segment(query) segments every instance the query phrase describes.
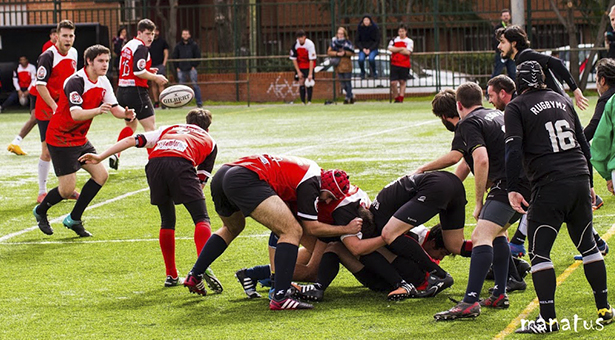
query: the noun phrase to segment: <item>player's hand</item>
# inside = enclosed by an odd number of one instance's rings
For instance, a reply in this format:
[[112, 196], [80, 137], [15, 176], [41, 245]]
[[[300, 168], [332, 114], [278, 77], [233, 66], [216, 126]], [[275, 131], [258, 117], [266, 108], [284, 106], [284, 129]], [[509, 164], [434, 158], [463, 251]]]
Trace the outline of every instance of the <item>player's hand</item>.
[[307, 80], [311, 81], [313, 78], [313, 76], [312, 75], [308, 75]]
[[168, 81], [168, 79], [163, 75], [156, 75], [155, 82], [160, 85], [165, 85]]
[[301, 72], [296, 73], [298, 74], [298, 79], [303, 79], [304, 77], [303, 73]]
[[589, 104], [589, 100], [585, 97], [583, 95], [582, 91], [578, 88], [573, 92], [574, 94], [575, 100], [577, 107], [578, 107], [582, 110], [584, 110], [588, 108]]
[[99, 155], [91, 153], [88, 153], [83, 155], [78, 159], [78, 161], [87, 164], [96, 164], [100, 163], [103, 159]]
[[52, 106], [50, 106], [51, 109], [54, 115], [56, 112], [58, 107], [57, 103], [54, 102]]
[[112, 107], [111, 105], [107, 103], [103, 103], [99, 108], [99, 114], [102, 114], [106, 113], [110, 111]]
[[509, 192], [508, 194], [509, 202], [512, 208], [516, 211], [525, 215], [526, 211], [524, 208], [530, 206], [521, 194], [517, 192]]
[[358, 218], [355, 218], [346, 225], [346, 228], [347, 230], [345, 234], [356, 234], [362, 231], [362, 219], [357, 217]]
[[125, 117], [126, 119], [130, 119], [131, 123], [136, 117], [136, 113], [134, 109], [131, 109], [126, 106], [124, 109], [125, 109]]
[[614, 189], [613, 186], [613, 181], [611, 180], [607, 180], [607, 187], [608, 191], [615, 195]]
[[477, 202], [476, 206], [473, 213], [473, 217], [478, 221], [480, 213], [483, 207], [483, 203], [481, 200], [480, 204]]
[[345, 52], [344, 51], [340, 51], [336, 53], [338, 54], [337, 55], [341, 57], [345, 55]]
[[154, 74], [158, 74], [157, 73], [159, 69], [154, 67], [153, 67], [149, 69], [150, 72]]
[[597, 198], [596, 198], [597, 196], [593, 187], [589, 189], [591, 190], [590, 191], [592, 206], [596, 206], [596, 202]]

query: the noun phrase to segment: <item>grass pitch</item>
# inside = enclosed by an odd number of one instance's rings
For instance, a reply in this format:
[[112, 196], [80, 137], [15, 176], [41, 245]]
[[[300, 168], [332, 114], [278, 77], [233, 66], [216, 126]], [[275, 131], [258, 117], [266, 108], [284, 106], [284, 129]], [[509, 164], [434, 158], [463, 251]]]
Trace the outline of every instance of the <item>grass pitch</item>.
[[[143, 168], [147, 161], [146, 150], [131, 149], [123, 154], [119, 171], [110, 170], [110, 178], [84, 215], [87, 230], [95, 234], [93, 238], [82, 240], [61, 225], [61, 220], [72, 207], [74, 202], [62, 202], [48, 212], [56, 234], [47, 237], [37, 229], [32, 213], [37, 192], [38, 133], [36, 129], [21, 143], [28, 156], [17, 156], [0, 151], [0, 265], [0, 339], [55, 339], [59, 338], [102, 339], [181, 339], [195, 337], [242, 339], [268, 338], [344, 339], [359, 338], [459, 339], [528, 338], [507, 333], [507, 326], [522, 313], [535, 297], [530, 276], [527, 291], [510, 293], [511, 308], [504, 310], [485, 310], [478, 319], [453, 322], [433, 322], [433, 314], [454, 306], [447, 297], [462, 298], [467, 280], [469, 259], [458, 257], [445, 259], [441, 265], [455, 277], [454, 286], [434, 298], [388, 302], [385, 293], [375, 293], [363, 288], [344, 268], [326, 293], [324, 302], [316, 303], [313, 311], [269, 312], [267, 298], [248, 300], [233, 275], [240, 268], [267, 263], [267, 229], [249, 219], [245, 231], [212, 266], [224, 285], [224, 292], [203, 297], [192, 295], [183, 287], [164, 288], [164, 267], [158, 244], [159, 216], [156, 208], [149, 204], [149, 194]], [[384, 185], [449, 151], [452, 136], [431, 113], [429, 98], [398, 105], [376, 102], [338, 105], [211, 106], [214, 117], [210, 132], [220, 147], [215, 170], [224, 163], [245, 155], [260, 153], [295, 155], [313, 159], [323, 168], [342, 168], [350, 174], [352, 181], [374, 197]], [[615, 337], [615, 326], [606, 326], [603, 330], [587, 329], [597, 318], [590, 287], [585, 280], [582, 269], [578, 267], [561, 283], [556, 294], [557, 317], [569, 320], [571, 328], [549, 337], [555, 339], [606, 339]], [[179, 206], [177, 225], [177, 266], [184, 276], [196, 260], [192, 221], [183, 207]], [[106, 115], [95, 119], [88, 137], [100, 152], [114, 143], [123, 122]], [[605, 200], [605, 206], [595, 213], [594, 226], [604, 237], [610, 237], [615, 218], [615, 199], [606, 190], [605, 181], [595, 175], [596, 190]], [[563, 227], [552, 254], [558, 276], [572, 265], [575, 251]], [[8, 144], [26, 119], [26, 114], [0, 114], [1, 148]], [[187, 109], [157, 110], [157, 126], [183, 122]], [[468, 239], [476, 223], [472, 218], [474, 189], [473, 176], [466, 181], [468, 199], [465, 234]], [[206, 198], [214, 229], [221, 227], [206, 187]], [[615, 275], [611, 254], [605, 257], [611, 288]], [[90, 177], [82, 170], [78, 175], [78, 188]], [[580, 115], [582, 122], [588, 123], [593, 107]], [[488, 280], [483, 289], [483, 297], [494, 283]], [[56, 186], [57, 182], [52, 172], [48, 188]], [[535, 309], [527, 318], [534, 319], [539, 312]], [[266, 289], [258, 289], [266, 297]]]

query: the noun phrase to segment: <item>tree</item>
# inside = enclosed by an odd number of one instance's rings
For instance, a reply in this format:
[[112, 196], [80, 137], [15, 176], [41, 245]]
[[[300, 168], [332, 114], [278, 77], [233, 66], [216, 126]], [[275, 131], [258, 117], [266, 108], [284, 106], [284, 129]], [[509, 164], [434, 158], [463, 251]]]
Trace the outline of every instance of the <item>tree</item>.
[[161, 0], [156, 0], [155, 7], [156, 16], [162, 23], [161, 27], [159, 27], [161, 32], [165, 32], [165, 39], [169, 44], [171, 46], [175, 46], [176, 42], [177, 28], [177, 18], [178, 4], [179, 0], [168, 0], [168, 14], [166, 16], [160, 3]]

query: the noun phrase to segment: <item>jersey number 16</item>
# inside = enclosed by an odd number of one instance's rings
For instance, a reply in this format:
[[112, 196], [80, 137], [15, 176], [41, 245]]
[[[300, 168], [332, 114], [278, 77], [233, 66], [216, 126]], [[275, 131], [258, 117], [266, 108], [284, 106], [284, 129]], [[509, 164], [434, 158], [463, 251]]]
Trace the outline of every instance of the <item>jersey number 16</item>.
[[570, 130], [570, 126], [566, 120], [559, 120], [554, 123], [552, 122], [547, 122], [545, 125], [546, 130], [548, 131], [552, 147], [554, 152], [558, 152], [567, 150], [575, 147], [576, 143], [573, 132]]

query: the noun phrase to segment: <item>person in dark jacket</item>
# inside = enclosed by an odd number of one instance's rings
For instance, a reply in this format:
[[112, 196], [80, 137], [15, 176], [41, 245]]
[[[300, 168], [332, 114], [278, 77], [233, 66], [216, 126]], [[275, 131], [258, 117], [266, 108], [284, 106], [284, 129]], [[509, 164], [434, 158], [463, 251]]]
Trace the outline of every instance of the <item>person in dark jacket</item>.
[[[196, 104], [199, 108], [203, 106], [200, 88], [197, 83], [198, 79], [197, 68], [200, 63], [199, 61], [182, 61], [178, 62], [175, 62], [179, 83], [184, 84], [189, 76], [195, 95]], [[184, 29], [181, 34], [182, 40], [178, 43], [174, 49], [172, 57], [174, 59], [192, 59], [201, 57], [201, 53], [199, 47], [191, 38], [190, 32], [188, 29]]]
[[113, 66], [115, 70], [119, 70], [119, 62], [121, 54], [121, 51], [126, 42], [129, 40], [127, 36], [127, 31], [126, 27], [121, 26], [118, 31], [118, 32], [117, 36], [113, 38], [113, 53], [114, 51]]
[[511, 59], [503, 59], [498, 48], [499, 42], [496, 32], [501, 28], [505, 28], [511, 24], [510, 20], [511, 20], [510, 9], [502, 9], [501, 14], [500, 23], [494, 28], [493, 44], [492, 44], [495, 51], [494, 64], [494, 69], [491, 78], [493, 78], [501, 73], [506, 66], [507, 74], [514, 82], [516, 74], [516, 68], [515, 61]]
[[359, 51], [359, 62], [361, 79], [365, 79], [366, 74], [365, 69], [365, 60], [368, 55], [371, 73], [374, 78], [378, 78], [378, 72], [376, 68], [375, 58], [378, 53], [378, 48], [380, 41], [380, 32], [377, 24], [372, 19], [370, 15], [364, 15], [358, 26], [358, 36], [355, 44]]

